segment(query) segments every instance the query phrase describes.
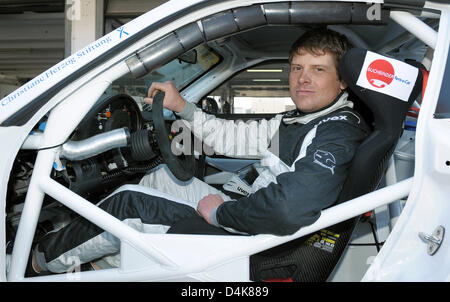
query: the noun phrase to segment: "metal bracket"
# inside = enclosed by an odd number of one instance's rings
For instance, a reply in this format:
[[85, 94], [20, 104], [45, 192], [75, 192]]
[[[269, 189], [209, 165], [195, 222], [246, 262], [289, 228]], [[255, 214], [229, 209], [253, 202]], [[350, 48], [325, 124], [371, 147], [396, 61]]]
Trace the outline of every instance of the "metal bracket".
[[441, 245], [442, 243], [445, 232], [445, 228], [444, 227], [440, 225], [434, 231], [432, 235], [429, 235], [422, 232], [419, 232], [419, 236], [422, 240], [423, 241], [428, 244], [427, 247], [427, 251], [430, 256], [434, 255], [437, 251]]

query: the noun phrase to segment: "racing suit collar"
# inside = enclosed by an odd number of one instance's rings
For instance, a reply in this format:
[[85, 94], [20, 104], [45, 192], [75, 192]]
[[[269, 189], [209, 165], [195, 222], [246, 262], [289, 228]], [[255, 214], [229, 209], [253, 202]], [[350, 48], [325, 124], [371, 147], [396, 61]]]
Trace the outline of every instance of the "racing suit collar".
[[305, 124], [321, 116], [323, 116], [334, 111], [344, 107], [348, 107], [353, 108], [353, 103], [348, 100], [348, 92], [344, 91], [338, 95], [334, 101], [329, 105], [317, 111], [306, 113], [299, 110], [298, 109], [290, 111], [284, 114], [282, 119], [285, 124], [289, 124], [298, 123]]

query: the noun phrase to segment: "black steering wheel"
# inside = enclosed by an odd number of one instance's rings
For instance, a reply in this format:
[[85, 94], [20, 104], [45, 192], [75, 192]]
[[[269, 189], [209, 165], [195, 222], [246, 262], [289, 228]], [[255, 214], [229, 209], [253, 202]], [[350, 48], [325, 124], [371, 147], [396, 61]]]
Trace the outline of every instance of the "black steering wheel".
[[156, 137], [157, 138], [160, 151], [163, 158], [168, 167], [177, 179], [183, 181], [187, 181], [193, 178], [195, 170], [195, 158], [192, 149], [190, 155], [183, 154], [177, 157], [171, 150], [171, 142], [169, 138], [169, 134], [167, 130], [163, 116], [163, 102], [165, 95], [165, 93], [159, 90], [153, 99], [152, 106], [152, 114], [154, 125], [154, 129]]

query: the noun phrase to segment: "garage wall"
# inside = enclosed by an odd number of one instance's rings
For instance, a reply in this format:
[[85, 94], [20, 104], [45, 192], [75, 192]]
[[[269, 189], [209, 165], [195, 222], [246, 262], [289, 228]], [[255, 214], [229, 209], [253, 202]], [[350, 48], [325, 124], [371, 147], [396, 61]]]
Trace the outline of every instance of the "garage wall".
[[78, 49], [100, 37], [114, 30], [132, 19], [167, 1], [164, 0], [42, 0], [38, 1], [32, 0], [0, 0], [0, 99], [4, 96], [26, 82], [63, 59]]

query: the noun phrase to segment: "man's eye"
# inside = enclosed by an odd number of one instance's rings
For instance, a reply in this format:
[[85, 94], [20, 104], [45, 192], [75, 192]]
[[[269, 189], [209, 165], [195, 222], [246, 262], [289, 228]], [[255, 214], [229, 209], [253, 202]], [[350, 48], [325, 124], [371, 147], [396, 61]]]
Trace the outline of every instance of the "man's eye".
[[299, 66], [293, 66], [292, 69], [292, 71], [299, 71], [303, 69]]
[[315, 71], [316, 70], [318, 72], [323, 72], [324, 70], [324, 69], [320, 67], [316, 67]]

